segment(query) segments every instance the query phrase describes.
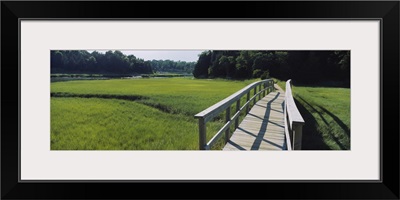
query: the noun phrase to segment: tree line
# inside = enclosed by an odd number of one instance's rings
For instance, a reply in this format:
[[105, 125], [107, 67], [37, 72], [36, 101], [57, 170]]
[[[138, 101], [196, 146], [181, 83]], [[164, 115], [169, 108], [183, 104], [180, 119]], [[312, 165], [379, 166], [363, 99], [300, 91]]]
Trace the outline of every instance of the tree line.
[[201, 53], [193, 71], [193, 75], [197, 78], [218, 78], [241, 79], [275, 77], [284, 80], [291, 78], [298, 83], [310, 84], [324, 82], [340, 82], [342, 85], [349, 86], [350, 82], [350, 51], [213, 51], [209, 50]]
[[152, 68], [155, 72], [164, 72], [177, 73], [181, 73], [192, 74], [193, 71], [196, 63], [196, 62], [175, 61], [171, 60], [152, 60], [151, 59], [150, 64]]
[[104, 53], [101, 53], [97, 51], [89, 52], [85, 50], [53, 50], [51, 53], [51, 73], [78, 73], [105, 74], [123, 74], [127, 75], [144, 74], [151, 74], [159, 72], [188, 73], [192, 73], [194, 68], [195, 62], [190, 62], [166, 60], [158, 60], [146, 61], [133, 55], [126, 55], [119, 51], [108, 51]]

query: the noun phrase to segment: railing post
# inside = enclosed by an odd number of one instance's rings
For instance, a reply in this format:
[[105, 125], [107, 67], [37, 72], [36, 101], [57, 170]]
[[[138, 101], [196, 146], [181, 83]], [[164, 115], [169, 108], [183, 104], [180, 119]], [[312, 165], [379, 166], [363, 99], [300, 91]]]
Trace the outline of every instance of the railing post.
[[261, 100], [261, 92], [262, 86], [261, 88], [262, 84], [260, 84], [259, 87], [259, 92], [260, 92], [259, 96], [259, 100]]
[[264, 81], [263, 86], [264, 88], [263, 93], [264, 98], [266, 96], [266, 92], [267, 86], [266, 88], [266, 83]]
[[294, 123], [292, 124], [293, 132], [293, 149], [296, 150], [301, 150], [302, 148], [302, 130], [303, 124]]
[[[275, 84], [274, 80], [272, 80], [270, 81], [271, 87], [271, 91], [275, 91], [275, 89], [274, 84]], [[284, 89], [284, 91], [285, 91], [285, 90]]]
[[[250, 90], [247, 94], [247, 98], [246, 103], [249, 102], [250, 98]], [[249, 113], [249, 104], [251, 103], [248, 103], [246, 107], [246, 114]]]
[[271, 92], [275, 91], [274, 85], [274, 81], [272, 79], [270, 82], [271, 88]]
[[257, 88], [255, 85], [254, 90], [254, 94], [253, 97], [254, 95], [253, 103], [253, 107], [256, 103], [256, 95], [257, 91], [256, 93]]
[[199, 149], [201, 150], [205, 150], [206, 148], [206, 124], [204, 120], [204, 118], [199, 118]]
[[[231, 120], [230, 113], [231, 106], [230, 106], [226, 109], [226, 113], [225, 122], [226, 123]], [[225, 132], [225, 142], [227, 143], [229, 140], [230, 131], [230, 127], [228, 127]]]
[[[239, 112], [240, 108], [240, 98], [236, 103], [236, 113]], [[235, 121], [235, 130], [239, 125], [239, 116], [238, 116]]]

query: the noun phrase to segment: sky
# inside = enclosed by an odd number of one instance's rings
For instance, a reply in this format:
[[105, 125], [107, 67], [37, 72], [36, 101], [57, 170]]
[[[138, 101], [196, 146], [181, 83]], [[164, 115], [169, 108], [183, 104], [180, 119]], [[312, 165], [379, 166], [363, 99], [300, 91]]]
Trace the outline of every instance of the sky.
[[[145, 60], [167, 60], [167, 59], [176, 61], [197, 62], [198, 58], [198, 55], [204, 50], [139, 50], [141, 51], [133, 50], [120, 50], [123, 54], [128, 55], [133, 55], [138, 58], [141, 58]], [[109, 50], [96, 50], [99, 52], [104, 53]], [[94, 50], [89, 50], [87, 51], [91, 53]]]

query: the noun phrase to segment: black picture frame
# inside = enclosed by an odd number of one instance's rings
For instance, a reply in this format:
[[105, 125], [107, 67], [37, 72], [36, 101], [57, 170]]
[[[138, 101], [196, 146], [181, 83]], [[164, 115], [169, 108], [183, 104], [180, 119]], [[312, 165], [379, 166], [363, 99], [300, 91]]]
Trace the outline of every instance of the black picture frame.
[[[135, 199], [158, 199], [205, 198], [248, 199], [252, 198], [275, 199], [399, 199], [399, 52], [399, 1], [354, 1], [350, 2], [342, 1], [256, 1], [252, 2], [228, 1], [213, 2], [209, 1], [198, 2], [180, 1], [169, 2], [163, 1], [156, 2], [122, 1], [113, 2], [103, 1], [1, 1], [1, 134], [1, 199], [118, 199], [122, 198]], [[380, 19], [381, 23], [381, 120], [381, 181], [375, 182], [365, 181], [350, 182], [342, 181], [332, 182], [278, 181], [274, 182], [258, 181], [160, 181], [122, 182], [69, 181], [57, 182], [19, 182], [19, 141], [18, 134], [20, 130], [19, 122], [21, 109], [20, 104], [19, 55], [19, 22], [20, 18], [29, 19], [159, 19], [165, 18], [172, 19], [201, 19], [205, 20], [222, 19], [332, 19], [340, 20], [357, 19]], [[158, 12], [153, 12], [155, 7], [163, 9]], [[221, 189], [222, 184], [229, 189]], [[155, 190], [151, 194], [147, 190]]]

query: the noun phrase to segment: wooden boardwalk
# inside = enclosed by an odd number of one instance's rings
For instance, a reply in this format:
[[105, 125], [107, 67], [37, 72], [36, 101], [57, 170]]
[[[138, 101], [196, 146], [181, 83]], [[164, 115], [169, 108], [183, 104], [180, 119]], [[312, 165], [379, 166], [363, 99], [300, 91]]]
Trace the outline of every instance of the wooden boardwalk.
[[222, 150], [282, 150], [286, 149], [284, 119], [284, 108], [285, 92], [283, 92], [279, 86], [275, 85], [277, 89], [276, 91], [270, 93], [256, 103], [249, 112], [235, 131], [228, 142]]

